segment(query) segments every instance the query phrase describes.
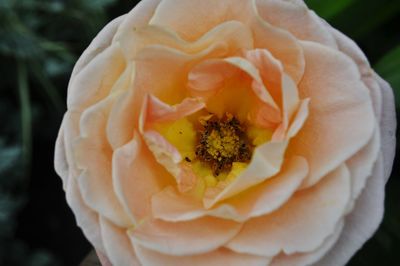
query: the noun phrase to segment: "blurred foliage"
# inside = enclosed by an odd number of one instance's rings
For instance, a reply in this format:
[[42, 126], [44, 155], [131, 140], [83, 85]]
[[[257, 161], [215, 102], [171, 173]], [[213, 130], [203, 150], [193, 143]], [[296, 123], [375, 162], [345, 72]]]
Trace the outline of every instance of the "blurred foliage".
[[[76, 265], [90, 248], [83, 236], [75, 226], [73, 218], [66, 205], [61, 185], [52, 169], [52, 160], [55, 138], [65, 108], [66, 88], [73, 65], [79, 56], [100, 29], [113, 18], [129, 11], [137, 1], [120, 0], [0, 0], [0, 120], [2, 124], [0, 128], [0, 265]], [[391, 83], [395, 92], [398, 110], [400, 106], [400, 0], [306, 0], [307, 4], [331, 24], [355, 40], [365, 52], [379, 74]], [[387, 187], [386, 211], [383, 223], [378, 232], [350, 262], [349, 266], [374, 265], [398, 265], [400, 254], [397, 250], [400, 245], [400, 208], [399, 204], [400, 186], [398, 163], [395, 163], [395, 168]]]

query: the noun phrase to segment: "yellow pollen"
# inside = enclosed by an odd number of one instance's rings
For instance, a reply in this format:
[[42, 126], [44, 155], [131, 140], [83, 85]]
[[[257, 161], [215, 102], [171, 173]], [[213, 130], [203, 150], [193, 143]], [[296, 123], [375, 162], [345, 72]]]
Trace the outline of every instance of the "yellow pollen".
[[196, 155], [199, 160], [204, 162], [210, 164], [214, 175], [217, 176], [223, 171], [230, 171], [234, 162], [247, 162], [251, 159], [252, 146], [244, 131], [243, 127], [236, 118], [228, 114], [220, 120], [212, 116], [207, 117], [206, 121], [202, 121], [203, 130], [199, 133], [199, 143], [196, 148]]

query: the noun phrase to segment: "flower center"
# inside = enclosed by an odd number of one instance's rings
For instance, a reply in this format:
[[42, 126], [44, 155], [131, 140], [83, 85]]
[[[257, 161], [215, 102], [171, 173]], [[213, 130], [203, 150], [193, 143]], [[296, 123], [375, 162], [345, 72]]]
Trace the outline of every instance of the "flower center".
[[245, 132], [244, 126], [240, 124], [239, 120], [227, 113], [223, 118], [219, 119], [212, 115], [211, 115], [200, 121], [203, 127], [198, 133], [198, 144], [196, 147], [196, 155], [199, 160], [207, 163], [211, 166], [214, 176], [218, 176], [223, 171], [230, 171], [232, 167], [232, 162], [246, 162], [250, 161], [253, 148]]

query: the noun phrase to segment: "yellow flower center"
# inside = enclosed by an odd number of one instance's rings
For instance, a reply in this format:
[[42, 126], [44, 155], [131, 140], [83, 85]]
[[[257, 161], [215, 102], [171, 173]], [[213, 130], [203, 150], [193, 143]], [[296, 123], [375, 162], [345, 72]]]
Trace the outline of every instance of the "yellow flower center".
[[246, 162], [250, 161], [253, 147], [246, 135], [244, 128], [236, 118], [229, 114], [221, 119], [218, 119], [213, 116], [209, 116], [202, 121], [203, 130], [199, 132], [199, 143], [196, 148], [196, 155], [199, 160], [210, 164], [213, 171], [214, 176], [218, 176], [223, 171], [230, 171], [232, 168], [232, 163], [237, 162]]

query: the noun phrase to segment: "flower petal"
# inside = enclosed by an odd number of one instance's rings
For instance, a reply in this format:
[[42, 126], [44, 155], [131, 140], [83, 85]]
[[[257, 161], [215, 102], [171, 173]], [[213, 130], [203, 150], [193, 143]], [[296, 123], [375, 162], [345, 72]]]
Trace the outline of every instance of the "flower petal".
[[317, 249], [313, 251], [306, 253], [296, 253], [291, 255], [287, 255], [282, 253], [274, 258], [270, 266], [307, 266], [317, 262], [332, 248], [339, 238], [342, 232], [344, 224], [342, 220], [337, 226], [333, 234], [328, 237], [321, 246]]
[[379, 127], [375, 127], [374, 134], [368, 144], [365, 146], [347, 161], [346, 160], [346, 164], [350, 171], [352, 178], [352, 195], [353, 199], [357, 199], [360, 194], [366, 183], [367, 179], [371, 174], [376, 161], [378, 158], [380, 151], [380, 136]]
[[307, 174], [307, 163], [302, 157], [294, 157], [283, 169], [278, 175], [248, 190], [243, 192], [237, 196], [226, 200], [209, 210], [204, 209], [201, 203], [190, 197], [178, 194], [173, 188], [167, 188], [152, 197], [152, 209], [154, 217], [167, 221], [183, 221], [196, 219], [208, 215], [233, 220], [240, 222], [256, 216], [260, 216], [274, 211], [284, 204], [297, 189]]
[[[69, 110], [82, 110], [106, 97], [109, 93], [113, 85], [125, 69], [126, 63], [119, 45], [111, 45], [102, 52], [91, 60], [84, 68], [71, 79], [68, 89], [68, 95], [67, 104]], [[112, 68], [108, 67], [112, 64]]]
[[337, 48], [335, 40], [329, 30], [327, 30], [319, 17], [314, 12], [309, 10], [306, 5], [298, 1], [264, 0], [256, 0], [257, 9], [260, 16], [266, 21], [273, 25], [287, 30], [298, 39], [316, 42], [333, 48]]
[[302, 156], [306, 158], [310, 167], [310, 174], [303, 185], [306, 187], [314, 184], [366, 145], [373, 133], [375, 120], [371, 101], [366, 87], [360, 80], [360, 75], [354, 63], [341, 53], [316, 43], [302, 42], [306, 58], [306, 70], [303, 78], [299, 85], [300, 98], [310, 98], [310, 108], [309, 115], [302, 129], [291, 142], [288, 149], [288, 153]]
[[191, 221], [177, 222], [173, 223], [155, 219], [145, 222], [130, 232], [131, 241], [144, 247], [164, 254], [176, 256], [186, 256], [199, 254], [213, 251], [226, 243], [240, 231], [241, 224], [232, 221], [210, 217], [205, 217]]
[[253, 157], [247, 168], [233, 181], [225, 187], [219, 188], [220, 187], [207, 188], [203, 202], [204, 206], [208, 209], [215, 205], [218, 202], [224, 200], [268, 179], [278, 173], [283, 162], [284, 153], [287, 146], [287, 141], [281, 142], [268, 142], [256, 148], [253, 154]]
[[125, 21], [126, 15], [123, 15], [117, 18], [116, 18], [107, 24], [97, 35], [92, 41], [82, 54], [76, 63], [73, 69], [71, 76], [71, 80], [80, 72], [86, 67], [89, 62], [93, 60], [96, 56], [103, 52], [106, 48], [110, 46], [113, 38], [119, 26]]
[[[194, 55], [188, 55], [172, 49], [160, 46], [151, 46], [146, 48], [139, 53], [135, 62], [135, 75], [133, 88], [120, 96], [117, 101], [112, 110], [108, 121], [109, 135], [113, 134], [115, 137], [113, 143], [113, 147], [119, 147], [131, 140], [133, 136], [134, 129], [138, 127], [139, 116], [146, 94], [152, 94], [164, 102], [171, 104], [175, 104], [180, 102], [185, 98], [187, 93], [185, 84], [187, 80], [188, 67], [192, 64], [194, 65], [199, 61], [207, 57], [220, 56], [226, 54], [226, 44], [211, 44], [206, 50]], [[109, 131], [116, 131], [114, 134]]]
[[205, 107], [205, 103], [196, 98], [186, 98], [181, 102], [177, 104], [172, 106], [165, 103], [160, 100], [152, 95], [148, 95], [145, 100], [142, 110], [141, 117], [141, 124], [140, 129], [144, 130], [148, 124], [164, 122], [170, 122], [175, 121], [190, 115], [200, 110]]
[[342, 165], [313, 187], [297, 192], [289, 202], [273, 213], [246, 222], [242, 230], [234, 239], [229, 242], [227, 246], [231, 249], [237, 252], [243, 252], [256, 255], [274, 256], [283, 251], [287, 254], [292, 254], [298, 252], [309, 252], [319, 247], [327, 237], [333, 233], [337, 224], [343, 216], [346, 207], [350, 199], [350, 177], [349, 172], [346, 167]]
[[138, 255], [139, 259], [143, 265], [160, 266], [171, 266], [182, 265], [201, 266], [205, 265], [212, 266], [219, 266], [223, 265], [236, 266], [263, 266], [268, 265], [271, 260], [270, 258], [245, 254], [236, 253], [226, 249], [219, 249], [208, 253], [191, 256], [171, 256], [160, 253], [144, 248], [139, 245], [135, 245], [135, 249]]
[[395, 155], [396, 147], [396, 124], [397, 124], [395, 107], [393, 91], [389, 84], [377, 75], [375, 75], [381, 88], [382, 92], [382, 104], [383, 102], [382, 111], [382, 115], [380, 120], [382, 153], [384, 166], [384, 176], [386, 182], [390, 175], [392, 168]]
[[109, 222], [106, 218], [100, 217], [101, 232], [103, 237], [107, 241], [104, 241], [105, 251], [109, 260], [112, 265], [125, 266], [140, 266], [140, 263], [135, 255], [133, 247], [130, 242], [126, 230], [118, 227]]
[[93, 210], [86, 205], [83, 199], [76, 180], [75, 176], [70, 176], [68, 179], [68, 184], [66, 192], [66, 199], [69, 206], [74, 213], [77, 225], [82, 229], [84, 235], [89, 242], [94, 246], [97, 251], [104, 252], [105, 250], [104, 245], [100, 229], [99, 218], [98, 214]]
[[147, 217], [151, 217], [150, 204], [150, 199], [152, 195], [158, 192], [165, 186], [170, 183], [172, 179], [165, 169], [156, 162], [153, 156], [142, 141], [139, 134], [136, 134], [132, 140], [119, 148], [114, 152], [112, 162], [112, 169], [113, 183], [117, 197], [123, 206], [125, 211], [136, 224]]
[[75, 156], [75, 160], [82, 172], [78, 179], [79, 186], [83, 197], [87, 205], [109, 219], [117, 225], [122, 226], [128, 226], [132, 224], [124, 211], [113, 190], [111, 166], [112, 151], [107, 141], [105, 130], [108, 113], [114, 101], [114, 97], [110, 97], [85, 110], [80, 121], [80, 130], [81, 136], [76, 142], [74, 148]]
[[384, 208], [384, 172], [382, 158], [381, 156], [375, 165], [372, 176], [368, 180], [365, 188], [357, 201], [353, 212], [346, 217], [345, 222], [345, 226], [339, 240], [326, 256], [318, 262], [320, 265], [329, 266], [345, 265], [356, 252], [375, 232], [382, 220]]
[[[287, 32], [276, 27], [273, 27], [260, 18], [255, 7], [254, 1], [246, 0], [221, 0], [217, 2], [208, 0], [196, 0], [188, 2], [184, 2], [177, 0], [164, 0], [158, 7], [153, 18], [149, 23], [153, 25], [160, 25], [171, 29], [176, 32], [183, 38], [187, 40], [192, 41], [197, 39], [214, 27], [224, 22], [233, 20], [240, 21], [249, 27], [253, 32], [255, 48], [259, 48], [268, 49], [277, 58], [282, 61], [285, 69], [291, 76], [296, 83], [300, 81], [304, 70], [304, 60], [301, 49], [292, 35]], [[196, 21], [196, 26], [193, 28], [193, 21]], [[209, 6], [213, 6], [211, 11]]]

